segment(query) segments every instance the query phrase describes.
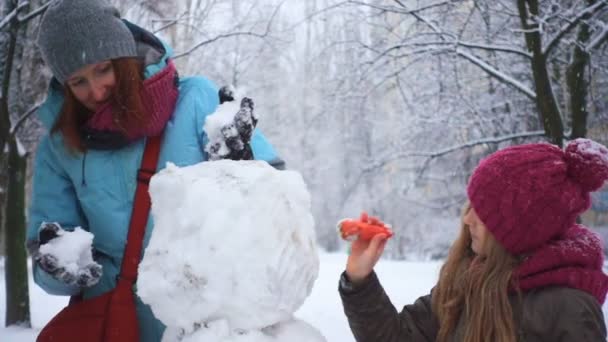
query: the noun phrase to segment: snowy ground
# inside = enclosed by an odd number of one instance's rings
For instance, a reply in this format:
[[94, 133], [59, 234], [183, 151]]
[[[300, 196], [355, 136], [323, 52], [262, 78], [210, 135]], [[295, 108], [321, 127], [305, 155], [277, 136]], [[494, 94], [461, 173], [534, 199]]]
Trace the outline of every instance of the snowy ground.
[[[319, 329], [329, 342], [339, 341], [344, 342], [354, 342], [344, 316], [337, 290], [338, 276], [343, 269], [346, 258], [346, 254], [334, 254], [322, 253], [320, 257], [321, 262], [320, 273], [311, 295], [296, 315]], [[436, 262], [402, 262], [382, 260], [377, 267], [377, 272], [393, 302], [398, 308], [413, 301], [419, 296], [427, 293], [435, 282], [440, 263]], [[51, 296], [46, 294], [30, 281], [31, 307], [33, 329], [13, 328], [0, 328], [0, 341], [15, 342], [27, 342], [34, 341], [38, 331], [53, 315], [65, 305], [66, 298]], [[4, 322], [5, 291], [4, 270], [0, 267], [0, 323]], [[608, 315], [608, 306], [604, 305], [604, 313]]]

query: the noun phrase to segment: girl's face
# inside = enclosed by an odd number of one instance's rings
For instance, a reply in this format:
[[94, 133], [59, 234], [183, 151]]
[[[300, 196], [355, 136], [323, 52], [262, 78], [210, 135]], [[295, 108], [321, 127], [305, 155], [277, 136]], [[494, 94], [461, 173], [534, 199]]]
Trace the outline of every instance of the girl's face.
[[104, 103], [110, 98], [112, 91], [116, 84], [116, 77], [110, 60], [85, 66], [75, 72], [67, 79], [66, 83], [77, 100], [88, 109], [94, 112]]
[[463, 222], [468, 226], [471, 236], [472, 240], [471, 247], [474, 252], [479, 255], [484, 255], [484, 249], [488, 232], [486, 227], [480, 219], [474, 209], [471, 206], [463, 218]]

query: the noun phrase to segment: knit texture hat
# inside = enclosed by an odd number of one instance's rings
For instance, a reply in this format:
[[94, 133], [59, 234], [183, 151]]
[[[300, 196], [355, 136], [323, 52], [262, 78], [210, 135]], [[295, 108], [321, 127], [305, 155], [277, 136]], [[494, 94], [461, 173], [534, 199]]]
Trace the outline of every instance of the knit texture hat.
[[132, 34], [120, 18], [119, 11], [104, 0], [53, 0], [47, 9], [40, 25], [38, 40], [38, 45], [42, 53], [43, 58], [55, 77], [63, 84], [71, 74], [84, 66], [115, 58], [137, 56], [135, 41]]
[[590, 193], [600, 188], [608, 178], [608, 148], [587, 139], [576, 139], [569, 144], [565, 151], [553, 145], [544, 143], [513, 146], [496, 152], [480, 162], [470, 179], [467, 189], [468, 196], [472, 206], [481, 220], [501, 245], [514, 256], [531, 252], [551, 240], [561, 235], [574, 224], [577, 217], [590, 207]]

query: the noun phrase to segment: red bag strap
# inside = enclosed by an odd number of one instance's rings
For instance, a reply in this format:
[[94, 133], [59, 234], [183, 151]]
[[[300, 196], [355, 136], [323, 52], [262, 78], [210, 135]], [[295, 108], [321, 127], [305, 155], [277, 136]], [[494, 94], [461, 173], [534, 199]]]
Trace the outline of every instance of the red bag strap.
[[137, 175], [137, 185], [135, 193], [134, 202], [127, 240], [121, 267], [120, 278], [128, 281], [134, 285], [137, 278], [137, 269], [140, 261], [145, 231], [151, 205], [151, 199], [148, 191], [150, 179], [156, 172], [160, 149], [162, 135], [149, 137], [147, 139], [141, 165]]

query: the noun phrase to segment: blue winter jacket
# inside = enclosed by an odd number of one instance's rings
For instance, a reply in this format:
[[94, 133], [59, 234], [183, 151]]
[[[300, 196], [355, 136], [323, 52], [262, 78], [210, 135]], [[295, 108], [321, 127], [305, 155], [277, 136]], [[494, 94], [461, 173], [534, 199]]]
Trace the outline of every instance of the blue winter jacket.
[[[93, 245], [96, 261], [103, 266], [103, 276], [95, 286], [84, 289], [67, 285], [55, 279], [34, 264], [33, 270], [35, 282], [50, 294], [67, 296], [81, 293], [85, 299], [103, 294], [115, 286], [121, 263], [127, 236], [136, 185], [136, 174], [141, 162], [145, 139], [116, 150], [89, 150], [85, 153], [76, 154], [66, 149], [60, 133], [44, 135], [38, 147], [34, 172], [32, 201], [29, 213], [27, 240], [29, 244], [36, 244], [40, 224], [45, 221], [56, 222], [67, 229], [81, 227], [94, 235]], [[206, 142], [206, 136], [202, 129], [206, 116], [215, 111], [219, 101], [216, 86], [207, 79], [200, 77], [180, 78], [179, 87], [179, 97], [172, 117], [166, 126], [159, 158], [158, 169], [163, 168], [168, 161], [182, 167], [207, 160], [203, 148]], [[171, 49], [147, 31], [127, 22], [137, 41], [138, 49], [146, 59], [145, 78], [149, 77], [165, 67], [167, 58], [171, 56]], [[149, 342], [160, 341], [165, 327], [153, 315], [149, 307], [137, 297], [137, 311], [139, 320], [141, 341]], [[55, 80], [50, 85], [47, 99], [38, 112], [40, 118], [49, 130], [57, 117], [63, 101], [61, 85]], [[255, 158], [273, 163], [280, 160], [271, 146], [257, 129], [252, 139], [252, 148]], [[146, 230], [144, 246], [147, 246], [153, 227], [151, 215]]]

